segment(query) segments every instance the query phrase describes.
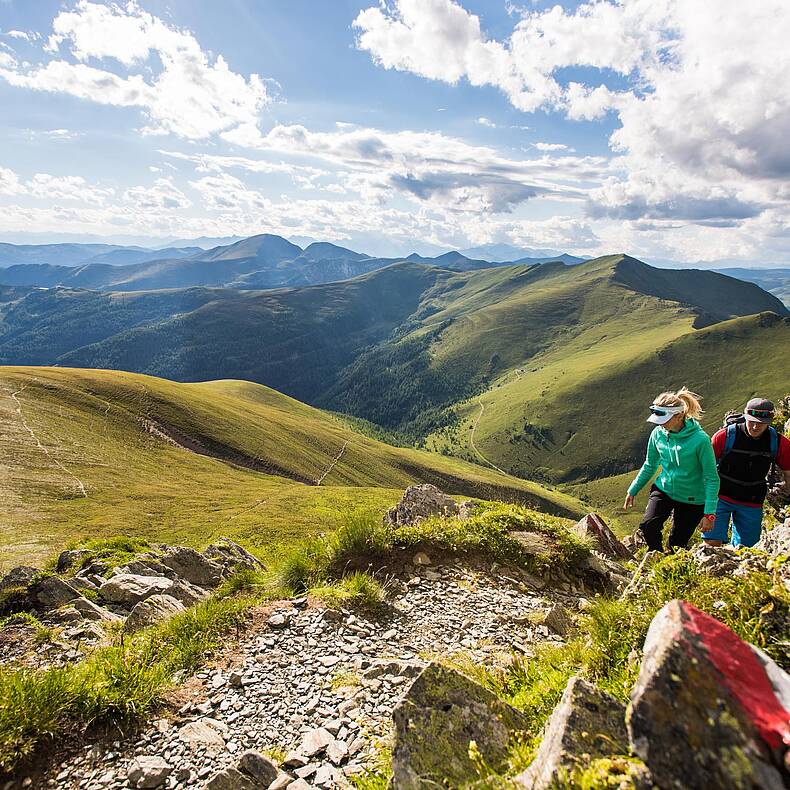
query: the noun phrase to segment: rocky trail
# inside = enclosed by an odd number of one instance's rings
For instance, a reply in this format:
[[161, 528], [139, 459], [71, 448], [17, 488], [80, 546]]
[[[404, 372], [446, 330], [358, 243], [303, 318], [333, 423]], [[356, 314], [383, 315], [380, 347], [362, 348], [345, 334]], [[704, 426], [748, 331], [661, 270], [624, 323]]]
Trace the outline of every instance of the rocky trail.
[[[277, 787], [348, 787], [347, 776], [376, 765], [379, 739], [389, 737], [393, 710], [409, 684], [433, 655], [462, 652], [477, 662], [490, 664], [507, 660], [512, 650], [527, 651], [539, 641], [560, 641], [568, 620], [562, 604], [577, 607], [580, 593], [552, 590], [550, 599], [524, 581], [504, 576], [496, 565], [478, 563], [472, 567], [449, 561], [436, 564], [422, 551], [389, 574], [390, 604], [381, 616], [372, 617], [322, 607], [305, 598], [275, 603], [258, 611], [255, 624], [238, 645], [229, 648], [220, 662], [189, 678], [167, 708], [147, 729], [127, 740], [91, 745], [37, 779], [39, 786], [65, 788], [192, 787], [233, 788], [233, 774], [224, 775], [248, 749], [285, 756]], [[129, 781], [141, 768], [151, 777], [143, 785]]]
[[[354, 787], [354, 777], [379, 766], [384, 749], [392, 756], [392, 790], [463, 786], [476, 771], [475, 749], [499, 771], [509, 748], [530, 729], [526, 715], [475, 681], [475, 667], [504, 667], [544, 646], [579, 636], [576, 613], [587, 609], [597, 592], [625, 601], [646, 587], [651, 566], [665, 562], [653, 552], [637, 565], [628, 541], [620, 542], [600, 517], [591, 513], [572, 528], [594, 549], [579, 565], [553, 567], [537, 576], [516, 565], [502, 565], [478, 554], [457, 554], [426, 543], [395, 544], [366, 570], [387, 590], [383, 601], [372, 609], [329, 608], [318, 594], [262, 603], [249, 610], [244, 622], [196, 672], [178, 672], [164, 702], [141, 728], [112, 727], [60, 745], [61, 755], [20, 770], [0, 790], [35, 788], [211, 790], [337, 790]], [[507, 785], [532, 790], [550, 790], [556, 778], [591, 768], [619, 772], [622, 788], [700, 789], [790, 787], [790, 678], [766, 653], [744, 641], [724, 623], [686, 601], [674, 599], [652, 616], [628, 713], [625, 704], [578, 674], [570, 677], [530, 764]], [[57, 639], [37, 646], [35, 627], [24, 621], [0, 630], [0, 664], [45, 668], [79, 663], [111, 633], [131, 633], [185, 611], [238, 572], [258, 573], [261, 562], [235, 542], [224, 539], [200, 552], [187, 547], [158, 545], [117, 567], [81, 548], [62, 552], [54, 575], [19, 566], [0, 580], [0, 589], [35, 608], [44, 623], [57, 626]], [[790, 513], [785, 521], [764, 536], [755, 553], [697, 545], [681, 559], [688, 574], [744, 580], [754, 573], [772, 579], [771, 603], [759, 610], [765, 628], [786, 624], [790, 571]], [[477, 506], [469, 501], [459, 505], [431, 485], [412, 486], [384, 519], [390, 530], [414, 525], [431, 513], [467, 521]], [[507, 535], [532, 556], [544, 555], [552, 537], [541, 532], [511, 531]], [[709, 748], [693, 747], [700, 732], [714, 732]], [[717, 600], [712, 609], [726, 609], [727, 601]], [[759, 695], [743, 686], [747, 676]]]

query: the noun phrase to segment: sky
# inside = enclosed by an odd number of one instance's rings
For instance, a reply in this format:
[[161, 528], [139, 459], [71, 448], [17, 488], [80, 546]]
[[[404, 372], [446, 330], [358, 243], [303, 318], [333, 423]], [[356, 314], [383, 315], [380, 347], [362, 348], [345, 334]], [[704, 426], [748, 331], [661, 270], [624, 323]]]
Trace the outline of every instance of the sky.
[[318, 238], [374, 254], [427, 253], [493, 243], [587, 255], [626, 252], [644, 260], [755, 266], [790, 265], [790, 13], [784, 0], [625, 0], [588, 3], [480, 0], [145, 0], [122, 2], [0, 0], [0, 240], [20, 243], [98, 239], [160, 246], [174, 239], [275, 233], [297, 240]]

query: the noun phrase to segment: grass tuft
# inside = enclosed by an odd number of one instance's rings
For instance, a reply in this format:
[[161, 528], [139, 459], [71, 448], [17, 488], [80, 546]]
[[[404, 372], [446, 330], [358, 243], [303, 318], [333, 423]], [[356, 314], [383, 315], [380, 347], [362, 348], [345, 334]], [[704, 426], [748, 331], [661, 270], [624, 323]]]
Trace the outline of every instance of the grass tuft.
[[310, 594], [322, 600], [326, 606], [331, 608], [352, 607], [369, 610], [379, 609], [383, 606], [386, 596], [385, 588], [370, 574], [360, 571], [353, 571], [338, 580], [315, 586], [309, 590]]
[[[413, 525], [398, 528], [391, 538], [399, 547], [433, 546], [446, 551], [470, 554], [482, 554], [503, 563], [513, 563], [528, 570], [541, 571], [554, 567], [572, 568], [590, 554], [586, 543], [569, 529], [570, 522], [564, 519], [540, 513], [518, 505], [498, 503], [483, 503], [469, 520], [463, 521], [454, 518], [432, 517]], [[546, 551], [537, 553], [526, 549], [511, 533], [538, 533], [548, 539]]]
[[99, 648], [81, 663], [69, 667], [32, 670], [7, 667], [0, 668], [0, 770], [11, 771], [18, 762], [33, 755], [38, 746], [78, 724], [114, 718], [129, 719], [143, 716], [160, 701], [175, 672], [194, 669], [204, 657], [222, 643], [223, 635], [240, 623], [246, 610], [259, 599], [248, 596], [225, 598], [213, 596], [165, 622], [131, 637], [119, 634], [115, 644]]

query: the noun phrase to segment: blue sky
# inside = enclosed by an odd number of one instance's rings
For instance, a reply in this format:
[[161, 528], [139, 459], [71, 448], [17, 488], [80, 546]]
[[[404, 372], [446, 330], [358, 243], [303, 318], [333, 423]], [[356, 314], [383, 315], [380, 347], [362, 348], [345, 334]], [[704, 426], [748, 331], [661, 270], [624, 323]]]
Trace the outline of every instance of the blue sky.
[[380, 255], [498, 243], [587, 254], [626, 251], [648, 260], [784, 264], [790, 259], [790, 221], [787, 154], [790, 16], [777, 0], [746, 11], [734, 0], [626, 0], [591, 4], [434, 0], [391, 0], [387, 3], [302, 0], [227, 0], [223, 3], [149, 0], [125, 3], [0, 0], [0, 239], [14, 242], [92, 238], [165, 243], [168, 239], [265, 233], [330, 240]]

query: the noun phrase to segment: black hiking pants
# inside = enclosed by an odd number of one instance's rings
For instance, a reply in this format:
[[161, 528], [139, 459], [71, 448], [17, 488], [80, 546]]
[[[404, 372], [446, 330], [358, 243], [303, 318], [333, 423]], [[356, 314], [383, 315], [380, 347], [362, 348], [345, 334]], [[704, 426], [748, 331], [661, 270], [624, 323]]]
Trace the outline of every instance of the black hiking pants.
[[651, 487], [647, 507], [640, 528], [644, 536], [649, 550], [663, 550], [663, 527], [670, 514], [673, 516], [673, 523], [669, 536], [668, 545], [670, 549], [675, 547], [686, 548], [691, 537], [704, 515], [704, 505], [691, 504], [679, 502], [673, 499], [654, 484]]

